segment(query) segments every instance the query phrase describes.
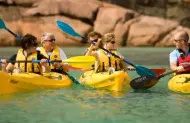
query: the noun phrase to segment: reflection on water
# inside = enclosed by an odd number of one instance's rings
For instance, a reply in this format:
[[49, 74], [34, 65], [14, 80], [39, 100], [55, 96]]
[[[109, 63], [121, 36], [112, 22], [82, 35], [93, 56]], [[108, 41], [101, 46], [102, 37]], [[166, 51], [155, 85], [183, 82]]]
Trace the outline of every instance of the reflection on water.
[[[0, 123], [68, 123], [113, 123], [161, 123], [159, 122], [168, 123], [189, 123], [190, 101], [190, 95], [184, 95], [172, 92], [168, 90], [167, 82], [171, 76], [171, 74], [159, 80], [159, 82], [153, 87], [147, 90], [140, 91], [130, 90], [124, 93], [112, 93], [108, 91], [98, 90], [83, 86], [75, 85], [70, 88], [54, 90], [40, 90], [32, 92], [20, 94], [6, 95], [0, 96]], [[147, 66], [149, 68], [168, 68], [167, 63], [166, 54], [170, 49], [162, 50], [164, 49], [150, 51], [150, 49], [145, 50], [139, 49], [130, 49], [126, 50], [126, 54], [124, 49], [120, 49], [125, 56], [128, 56], [128, 58], [136, 63], [140, 63]], [[83, 73], [80, 71], [71, 71], [70, 73], [77, 78]], [[138, 76], [135, 71], [130, 71], [129, 74], [132, 79]], [[70, 56], [75, 55], [67, 47], [66, 51]], [[84, 52], [83, 50], [75, 48], [75, 51], [80, 51], [76, 53]], [[146, 60], [143, 59], [146, 53]], [[158, 61], [155, 57], [161, 58]], [[8, 56], [13, 52], [11, 50]], [[156, 57], [154, 53], [158, 53]], [[150, 66], [150, 62], [157, 64], [151, 64]], [[149, 63], [146, 63], [148, 59]], [[0, 54], [2, 57], [2, 52]], [[163, 56], [163, 59], [160, 57]], [[147, 51], [149, 54], [147, 55]], [[142, 55], [144, 52], [144, 56]]]

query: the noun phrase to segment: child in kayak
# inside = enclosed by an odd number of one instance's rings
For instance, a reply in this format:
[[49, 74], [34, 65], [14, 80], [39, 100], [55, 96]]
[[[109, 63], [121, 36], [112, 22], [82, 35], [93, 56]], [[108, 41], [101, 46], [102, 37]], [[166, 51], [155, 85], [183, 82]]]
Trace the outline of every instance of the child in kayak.
[[[92, 55], [92, 57], [95, 52], [96, 54], [96, 52], [99, 48], [100, 47], [98, 46], [103, 47], [103, 44], [101, 40], [100, 40], [102, 36], [100, 33], [92, 31], [92, 33], [91, 31], [88, 35], [88, 42], [92, 43], [91, 44], [89, 48], [88, 47], [85, 53], [86, 56]], [[92, 44], [93, 41], [95, 44]], [[88, 50], [91, 49], [93, 50]]]
[[[42, 35], [41, 40], [42, 47], [38, 47], [37, 50], [38, 50], [45, 56], [50, 60], [66, 60], [67, 58], [67, 57], [62, 49], [57, 46], [56, 44], [56, 40], [54, 34], [49, 32], [47, 32]], [[51, 69], [52, 72], [57, 72], [59, 73], [68, 72], [69, 68], [69, 65], [66, 63], [58, 63], [50, 64], [49, 62], [49, 65]]]
[[[85, 52], [85, 56], [96, 56], [96, 52], [98, 51], [99, 47], [103, 47], [103, 44], [101, 40], [102, 35], [100, 33], [92, 31], [92, 33], [91, 31], [88, 35], [88, 42], [92, 43], [91, 44], [89, 48], [87, 48], [87, 50]], [[83, 69], [83, 71], [93, 70], [94, 69], [94, 65], [91, 65], [93, 66], [89, 69]]]
[[[2, 71], [6, 72], [10, 71], [17, 72], [29, 72], [41, 74], [39, 73], [44, 72], [48, 72], [50, 71], [48, 66], [46, 62], [47, 62], [47, 58], [38, 51], [36, 49], [38, 45], [37, 40], [37, 38], [30, 34], [27, 34], [22, 38], [21, 43], [21, 47], [18, 51], [16, 55], [15, 53], [8, 61], [12, 61], [12, 62], [7, 64], [7, 60], [6, 59], [2, 59]], [[40, 63], [36, 63], [26, 62], [33, 60], [41, 60], [41, 62]], [[24, 63], [22, 62], [15, 62], [17, 61], [21, 60], [19, 61], [25, 61]]]
[[[95, 56], [97, 60], [95, 67], [95, 71], [97, 72], [112, 71], [124, 70], [125, 72], [127, 69], [127, 65], [121, 60], [124, 58], [117, 50], [115, 43], [115, 35], [112, 33], [108, 33], [104, 35], [101, 40], [103, 43], [103, 48], [104, 48], [113, 53], [119, 56], [120, 56], [121, 59], [116, 58], [110, 54], [100, 48], [95, 52], [93, 54], [91, 53], [91, 55]], [[90, 46], [92, 47], [90, 47], [88, 52], [93, 52], [92, 51], [93, 49], [93, 45]]]

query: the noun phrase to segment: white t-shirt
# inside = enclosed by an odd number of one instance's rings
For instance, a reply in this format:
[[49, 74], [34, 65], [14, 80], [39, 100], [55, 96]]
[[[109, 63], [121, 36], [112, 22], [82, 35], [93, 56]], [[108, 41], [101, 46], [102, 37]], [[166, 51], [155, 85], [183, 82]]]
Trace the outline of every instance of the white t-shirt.
[[[61, 60], [66, 60], [67, 58], [66, 54], [64, 52], [61, 48], [58, 48], [59, 50]], [[36, 50], [40, 51], [40, 48], [38, 46]], [[52, 52], [49, 52], [50, 55]]]

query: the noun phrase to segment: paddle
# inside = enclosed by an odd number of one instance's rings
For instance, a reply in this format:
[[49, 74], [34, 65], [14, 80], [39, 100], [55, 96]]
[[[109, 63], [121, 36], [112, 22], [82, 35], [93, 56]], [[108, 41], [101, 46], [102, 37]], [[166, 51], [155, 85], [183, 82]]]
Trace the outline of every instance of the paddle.
[[156, 73], [156, 76], [158, 76], [164, 73], [165, 71], [166, 73], [166, 69], [164, 68], [152, 68], [150, 69]]
[[[49, 63], [62, 62], [67, 63], [71, 66], [77, 68], [90, 68], [95, 62], [95, 57], [91, 56], [74, 56], [76, 57], [71, 57], [65, 60], [57, 60], [55, 61], [51, 60], [47, 60], [47, 63]], [[17, 62], [22, 63], [27, 62], [38, 63], [42, 60], [33, 60], [29, 61], [19, 60], [17, 61], [6, 61], [9, 63], [13, 63]], [[1, 63], [2, 63], [1, 59], [0, 62]]]
[[[57, 20], [56, 23], [59, 28], [64, 32], [72, 36], [76, 37], [80, 37], [87, 40], [86, 38], [76, 32], [75, 31], [71, 26], [59, 20]], [[139, 74], [141, 76], [151, 75], [152, 76], [156, 76], [156, 73], [153, 71], [143, 66], [137, 66], [130, 62], [125, 59], [122, 59], [124, 62], [134, 67], [138, 75]], [[102, 47], [98, 47], [101, 49], [109, 53], [117, 58], [121, 59], [120, 58], [118, 55], [117, 55], [113, 53]]]
[[5, 29], [6, 30], [13, 35], [19, 40], [23, 39], [22, 38], [14, 33], [9, 29], [8, 29], [2, 19], [0, 17], [0, 29]]
[[[0, 18], [0, 29], [5, 29], [6, 30], [13, 35], [19, 40], [23, 39], [22, 38], [16, 34], [11, 31], [11, 30], [7, 28], [3, 20]], [[74, 83], [77, 82], [79, 83], [74, 77], [67, 73], [68, 77], [72, 80], [73, 80]], [[85, 66], [81, 64], [82, 62], [80, 64], [76, 64], [75, 62], [75, 65], [78, 65], [72, 68], [75, 68], [73, 69], [77, 68], [81, 68], [81, 66]], [[86, 67], [90, 64], [87, 65], [86, 63], [85, 67]], [[73, 65], [74, 63], [73, 63], [69, 63]], [[68, 61], [67, 60], [67, 62], [68, 62]]]
[[136, 78], [131, 81], [130, 84], [133, 89], [147, 89], [152, 87], [157, 84], [157, 83], [161, 78], [173, 73], [177, 72], [177, 70], [173, 70], [175, 71], [171, 71], [164, 74], [162, 74], [156, 77], [154, 76], [149, 76], [151, 75]]

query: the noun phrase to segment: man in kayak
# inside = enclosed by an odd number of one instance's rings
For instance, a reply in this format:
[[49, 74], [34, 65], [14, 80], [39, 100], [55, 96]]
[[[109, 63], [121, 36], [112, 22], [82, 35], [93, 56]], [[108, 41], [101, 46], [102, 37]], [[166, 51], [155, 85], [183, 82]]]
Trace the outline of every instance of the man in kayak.
[[[36, 49], [38, 45], [37, 40], [37, 38], [32, 35], [28, 34], [27, 34], [22, 38], [21, 43], [21, 47], [18, 51], [16, 55], [15, 53], [8, 61], [12, 61], [12, 63], [8, 63], [7, 65], [7, 61], [6, 59], [2, 59], [2, 71], [7, 72], [7, 71], [20, 72], [29, 72], [41, 74], [39, 73], [44, 72], [49, 72], [50, 70], [46, 62], [47, 62], [47, 58], [38, 51]], [[41, 62], [40, 63], [36, 63], [26, 62], [33, 60], [41, 60]], [[25, 61], [27, 61], [23, 63], [15, 62], [16, 61], [20, 61], [18, 60]]]
[[[66, 60], [67, 58], [63, 50], [56, 45], [56, 41], [55, 37], [53, 33], [52, 33], [47, 32], [42, 35], [41, 40], [42, 47], [38, 47], [37, 50], [38, 50], [45, 56], [50, 60]], [[69, 65], [66, 63], [55, 63], [53, 64], [49, 63], [49, 65], [51, 69], [52, 72], [56, 72], [61, 73], [68, 72], [69, 68]]]
[[190, 73], [190, 48], [189, 48], [190, 46], [188, 40], [189, 42], [189, 36], [187, 32], [185, 31], [181, 31], [179, 32], [175, 35], [174, 36], [174, 41], [176, 48], [176, 49], [171, 52], [169, 56], [170, 64], [171, 71], [172, 70], [177, 70], [179, 74], [180, 73]]

